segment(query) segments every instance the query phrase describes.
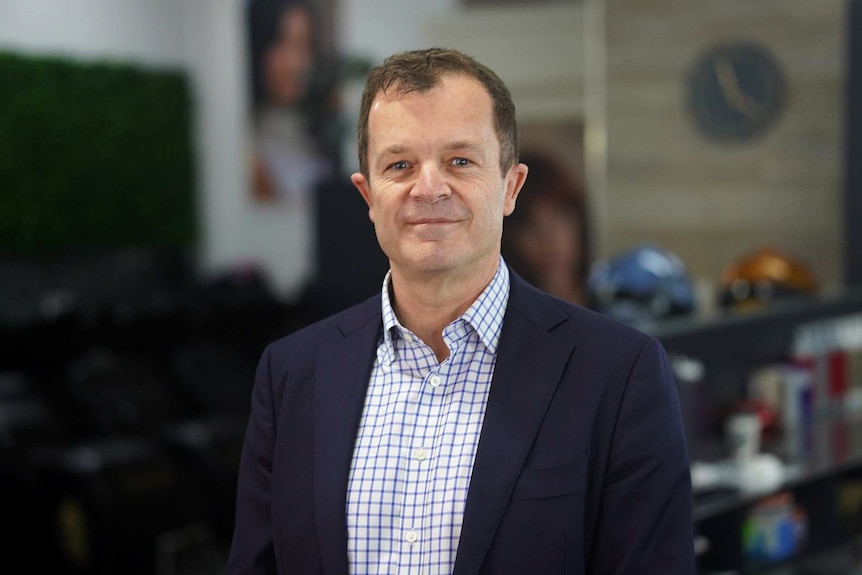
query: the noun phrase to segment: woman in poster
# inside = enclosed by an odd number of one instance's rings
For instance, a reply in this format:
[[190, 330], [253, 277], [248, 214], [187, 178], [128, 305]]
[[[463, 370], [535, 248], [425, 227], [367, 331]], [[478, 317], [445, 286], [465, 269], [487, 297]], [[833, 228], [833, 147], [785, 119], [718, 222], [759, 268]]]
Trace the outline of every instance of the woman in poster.
[[317, 122], [312, 111], [320, 106], [319, 99], [328, 97], [313, 91], [313, 81], [318, 52], [314, 14], [310, 3], [297, 0], [250, 0], [248, 8], [253, 98], [254, 143], [252, 165], [254, 199], [266, 203], [284, 203], [294, 208], [307, 208], [312, 204], [315, 186], [332, 173], [333, 159], [325, 157]]

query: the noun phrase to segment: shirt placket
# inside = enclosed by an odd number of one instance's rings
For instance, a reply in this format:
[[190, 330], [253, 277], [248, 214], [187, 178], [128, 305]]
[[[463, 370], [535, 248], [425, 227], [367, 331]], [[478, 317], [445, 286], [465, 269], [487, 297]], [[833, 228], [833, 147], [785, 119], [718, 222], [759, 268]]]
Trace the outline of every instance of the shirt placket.
[[417, 575], [426, 571], [430, 538], [435, 537], [433, 521], [427, 514], [428, 504], [427, 500], [439, 423], [443, 379], [439, 367], [433, 359], [433, 353], [428, 349], [429, 360], [425, 362], [422, 371], [426, 374], [421, 378], [413, 378], [408, 400], [407, 413], [411, 415], [412, 433], [406, 436], [403, 451], [405, 474], [401, 520], [401, 544], [405, 550], [398, 572], [402, 575]]

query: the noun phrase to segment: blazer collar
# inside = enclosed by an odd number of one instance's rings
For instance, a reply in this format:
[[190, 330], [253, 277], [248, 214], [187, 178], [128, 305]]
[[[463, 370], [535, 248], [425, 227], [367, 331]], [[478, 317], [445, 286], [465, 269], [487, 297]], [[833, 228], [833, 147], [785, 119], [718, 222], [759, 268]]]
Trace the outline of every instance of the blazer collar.
[[336, 333], [325, 339], [325, 343], [318, 348], [315, 385], [313, 439], [314, 501], [321, 555], [326, 574], [347, 575], [349, 571], [347, 551], [346, 515], [346, 494], [354, 445], [379, 336], [382, 328], [380, 294], [336, 317]]
[[572, 339], [557, 337], [551, 330], [569, 318], [551, 298], [536, 290], [512, 272], [510, 299], [505, 318], [483, 426], [474, 464], [453, 575], [476, 575], [495, 535], [518, 477], [574, 347]]

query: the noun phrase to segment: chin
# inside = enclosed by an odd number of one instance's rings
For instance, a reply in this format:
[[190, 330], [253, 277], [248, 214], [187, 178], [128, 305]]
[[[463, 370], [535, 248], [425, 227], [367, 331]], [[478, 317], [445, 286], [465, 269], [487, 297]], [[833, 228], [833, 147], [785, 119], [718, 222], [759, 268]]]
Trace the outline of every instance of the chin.
[[440, 258], [427, 258], [413, 263], [413, 268], [419, 271], [427, 273], [442, 273], [450, 271], [458, 267], [456, 263], [442, 257]]
[[457, 258], [447, 250], [437, 248], [432, 252], [421, 254], [415, 254], [401, 259], [400, 263], [403, 268], [425, 273], [440, 273], [449, 271], [458, 267], [459, 262]]

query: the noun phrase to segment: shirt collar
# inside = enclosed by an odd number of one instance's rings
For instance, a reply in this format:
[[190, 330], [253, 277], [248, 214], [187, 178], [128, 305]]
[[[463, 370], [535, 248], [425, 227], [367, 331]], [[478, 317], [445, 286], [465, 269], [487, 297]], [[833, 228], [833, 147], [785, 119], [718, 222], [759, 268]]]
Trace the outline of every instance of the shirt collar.
[[[510, 280], [508, 268], [500, 255], [498, 268], [493, 278], [483, 291], [464, 313], [453, 324], [462, 320], [473, 328], [488, 351], [492, 354], [496, 353], [510, 290]], [[400, 323], [392, 307], [390, 291], [391, 283], [391, 269], [384, 278], [382, 289], [382, 310], [384, 333], [384, 344], [387, 357], [394, 358], [394, 338], [400, 336], [406, 329]]]

